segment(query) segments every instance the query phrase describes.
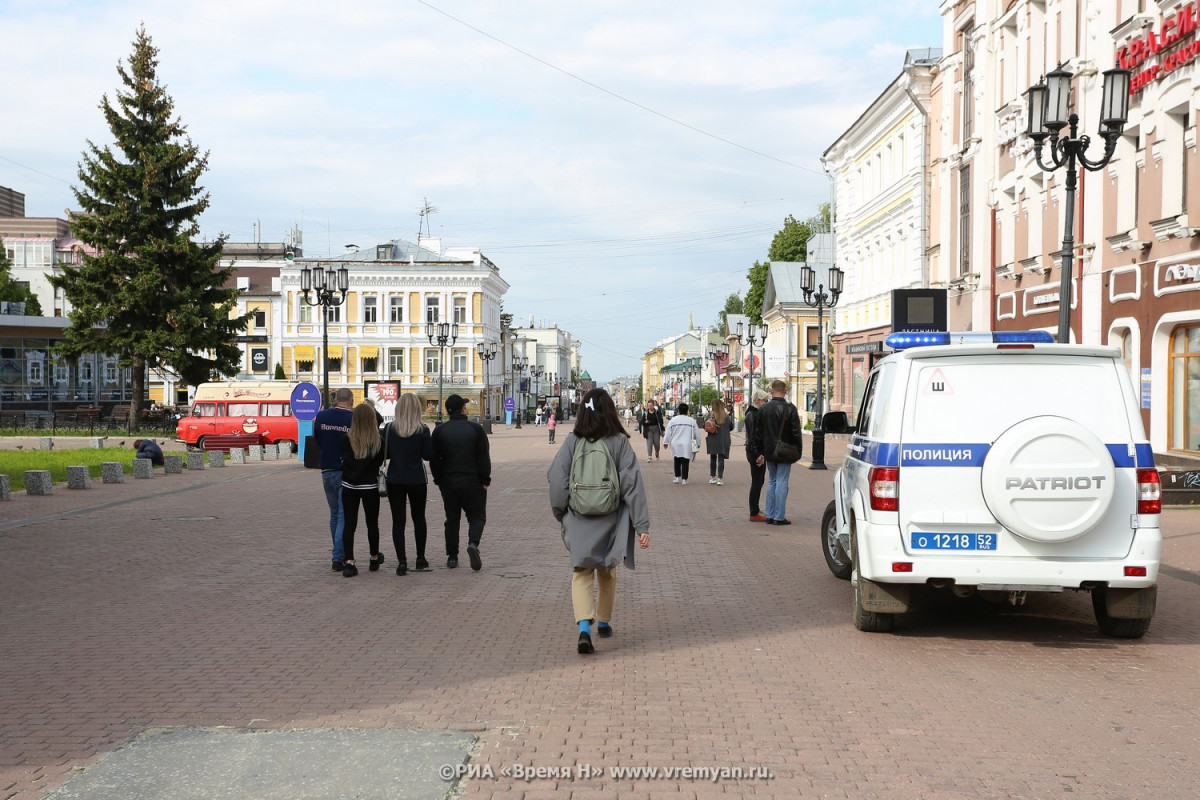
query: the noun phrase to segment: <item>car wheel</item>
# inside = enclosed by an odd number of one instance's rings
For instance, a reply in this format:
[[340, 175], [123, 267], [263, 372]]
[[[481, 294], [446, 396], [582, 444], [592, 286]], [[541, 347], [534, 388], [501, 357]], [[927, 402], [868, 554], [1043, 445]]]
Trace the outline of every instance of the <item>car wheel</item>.
[[821, 525], [821, 532], [822, 548], [827, 565], [834, 576], [844, 580], [849, 579], [853, 570], [853, 566], [849, 555], [838, 542], [837, 533], [836, 506], [832, 500], [827, 506], [823, 515]]
[[203, 452], [205, 448], [204, 446], [205, 440], [205, 436], [199, 436], [196, 441], [195, 444], [188, 447], [189, 450], [197, 450]]
[[1091, 591], [1093, 609], [1098, 626], [1102, 633], [1115, 638], [1133, 639], [1142, 638], [1148, 630], [1151, 622], [1151, 618], [1113, 618], [1108, 613], [1104, 588], [1098, 588]]
[[[895, 615], [891, 613], [883, 613], [866, 610], [863, 606], [862, 599], [862, 579], [858, 572], [856, 567], [852, 566], [852, 572], [854, 624], [859, 631], [887, 633], [893, 629]], [[852, 565], [857, 564], [857, 554], [856, 533], [852, 524], [850, 537], [852, 550], [851, 557]]]

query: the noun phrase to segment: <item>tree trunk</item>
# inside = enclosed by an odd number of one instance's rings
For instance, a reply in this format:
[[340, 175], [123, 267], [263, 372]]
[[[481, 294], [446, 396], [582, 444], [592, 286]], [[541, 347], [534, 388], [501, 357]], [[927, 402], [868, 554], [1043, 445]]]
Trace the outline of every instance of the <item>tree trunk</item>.
[[143, 398], [145, 393], [146, 365], [144, 356], [134, 356], [132, 364], [132, 397], [130, 407], [129, 426], [128, 430], [132, 431], [137, 428], [142, 418], [143, 410]]

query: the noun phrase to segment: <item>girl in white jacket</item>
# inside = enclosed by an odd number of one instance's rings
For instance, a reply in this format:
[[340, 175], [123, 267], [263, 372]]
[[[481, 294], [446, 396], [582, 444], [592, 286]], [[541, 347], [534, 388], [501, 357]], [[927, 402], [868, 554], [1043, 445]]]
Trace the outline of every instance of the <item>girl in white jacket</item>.
[[693, 418], [688, 416], [689, 406], [685, 403], [680, 403], [676, 413], [667, 424], [663, 436], [663, 446], [671, 451], [673, 457], [674, 477], [673, 483], [687, 485], [690, 464], [699, 448], [701, 440], [699, 427]]

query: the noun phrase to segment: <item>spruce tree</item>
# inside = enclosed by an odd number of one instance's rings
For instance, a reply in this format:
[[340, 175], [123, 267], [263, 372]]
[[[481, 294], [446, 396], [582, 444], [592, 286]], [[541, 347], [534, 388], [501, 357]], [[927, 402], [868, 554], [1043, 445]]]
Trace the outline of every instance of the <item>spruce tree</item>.
[[200, 154], [173, 110], [174, 104], [157, 78], [158, 51], [143, 27], [137, 31], [128, 65], [116, 66], [124, 88], [117, 91], [115, 107], [105, 95], [100, 106], [115, 140], [115, 147], [99, 147], [89, 140], [78, 173], [82, 188], [72, 188], [83, 212], [70, 215], [75, 236], [97, 250], [96, 257], [84, 254], [80, 266], [66, 266], [50, 281], [62, 290], [72, 306], [65, 341], [56, 348], [61, 355], [74, 358], [96, 351], [117, 356], [122, 367], [132, 367], [134, 421], [142, 409], [147, 368], [173, 370], [185, 384], [194, 385], [238, 370], [242, 356], [234, 337], [245, 330], [251, 315], [234, 316], [238, 291], [230, 285], [233, 268], [217, 268], [224, 237], [210, 244], [197, 244], [198, 218], [209, 205], [209, 196], [197, 182], [207, 167], [208, 153]]

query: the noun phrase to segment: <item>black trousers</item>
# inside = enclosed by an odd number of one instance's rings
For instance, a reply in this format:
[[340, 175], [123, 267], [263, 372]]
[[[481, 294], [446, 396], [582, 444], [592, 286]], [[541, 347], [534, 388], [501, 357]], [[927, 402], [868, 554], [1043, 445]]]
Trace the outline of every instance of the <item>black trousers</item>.
[[406, 519], [406, 504], [412, 515], [416, 548], [416, 559], [421, 560], [426, 557], [427, 527], [425, 511], [427, 500], [427, 484], [395, 484], [388, 482], [387, 487], [387, 496], [392, 519], [392, 538], [398, 561], [402, 563], [406, 561], [405, 535]]
[[673, 457], [674, 476], [683, 480], [687, 480], [689, 475], [689, 471], [691, 460], [690, 458]]
[[445, 527], [446, 551], [448, 556], [457, 558], [459, 551], [459, 535], [462, 515], [465, 513], [468, 523], [468, 543], [479, 545], [486, 520], [486, 511], [487, 491], [477, 480], [469, 478], [443, 478], [439, 486], [444, 503], [446, 516]]
[[749, 508], [751, 516], [761, 515], [760, 499], [762, 490], [764, 486], [766, 473], [766, 469], [765, 462], [761, 467], [748, 459], [751, 476], [751, 483], [749, 491]]
[[377, 555], [379, 551], [379, 529], [378, 522], [380, 503], [380, 496], [377, 489], [360, 490], [343, 487], [342, 496], [344, 515], [343, 548], [345, 561], [355, 561], [353, 545], [358, 519], [358, 510], [361, 503], [366, 521], [368, 540], [371, 555]]

